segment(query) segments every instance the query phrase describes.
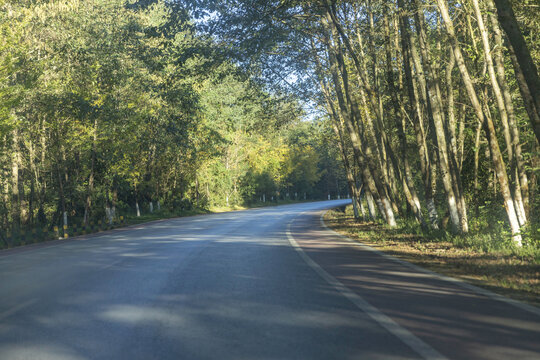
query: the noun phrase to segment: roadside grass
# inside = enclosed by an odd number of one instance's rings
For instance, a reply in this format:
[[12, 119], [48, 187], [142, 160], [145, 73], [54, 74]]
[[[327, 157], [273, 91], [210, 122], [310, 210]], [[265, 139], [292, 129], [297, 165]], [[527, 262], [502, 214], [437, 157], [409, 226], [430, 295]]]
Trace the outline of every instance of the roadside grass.
[[389, 228], [382, 224], [371, 222], [356, 222], [349, 205], [345, 210], [341, 209], [329, 210], [323, 218], [328, 227], [350, 238], [389, 254], [436, 272], [460, 279], [508, 297], [535, 305], [540, 307], [540, 247], [533, 245], [517, 248], [508, 240], [497, 234], [474, 234], [467, 236], [455, 236], [442, 231], [423, 233], [420, 227], [410, 222], [400, 222], [397, 228]]

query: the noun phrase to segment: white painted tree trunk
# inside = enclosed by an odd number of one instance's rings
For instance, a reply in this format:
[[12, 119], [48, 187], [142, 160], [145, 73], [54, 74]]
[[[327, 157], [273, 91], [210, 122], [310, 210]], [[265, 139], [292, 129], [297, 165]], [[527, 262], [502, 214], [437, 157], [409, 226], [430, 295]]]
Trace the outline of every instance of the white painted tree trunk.
[[161, 209], [160, 202], [158, 199], [157, 204], [157, 210], [160, 211]]
[[366, 191], [366, 200], [368, 205], [368, 209], [370, 216], [371, 220], [375, 220], [377, 215], [376, 213], [376, 209], [374, 200], [372, 195], [370, 192]]
[[433, 198], [429, 198], [427, 201], [428, 217], [429, 217], [432, 228], [437, 230], [439, 229], [438, 220], [438, 216], [434, 200]]
[[150, 200], [149, 207], [150, 213], [153, 213], [154, 209], [152, 200], [151, 202]]
[[[485, 116], [478, 98], [471, 78], [467, 68], [462, 54], [460, 45], [456, 35], [452, 19], [451, 19], [446, 2], [442, 0], [437, 0], [437, 4], [444, 22], [448, 37], [452, 45], [455, 57], [466, 89], [473, 108], [478, 118], [483, 124], [488, 142], [490, 153], [494, 167], [494, 172], [499, 183], [505, 206], [509, 220], [512, 233], [512, 239], [517, 246], [522, 246], [522, 241], [520, 230], [520, 226], [509, 185], [509, 181], [504, 162], [498, 143], [494, 124], [492, 120], [489, 116]], [[488, 57], [489, 51], [486, 55]]]
[[398, 226], [397, 225], [395, 219], [394, 214], [392, 210], [391, 205], [387, 197], [384, 197], [382, 200], [384, 204], [384, 207], [386, 211], [385, 217], [388, 224], [389, 225], [392, 227]]
[[113, 221], [113, 217], [111, 209], [109, 206], [106, 206], [105, 209], [106, 216], [110, 225], [112, 225]]
[[136, 211], [137, 217], [140, 217], [141, 216], [140, 211], [139, 205], [137, 200], [135, 205], [136, 207]]
[[64, 211], [63, 214], [63, 224], [64, 226], [68, 226], [68, 221], [67, 212]]
[[519, 225], [519, 221], [514, 207], [514, 203], [511, 198], [505, 200], [505, 205], [509, 219], [512, 235], [512, 239], [516, 246], [521, 247], [522, 245], [522, 238], [520, 232], [521, 230]]
[[266, 201], [266, 196], [267, 195], [263, 194], [262, 199], [263, 203], [267, 202]]
[[361, 211], [363, 221], [366, 221], [367, 219], [367, 217], [364, 205], [362, 199], [358, 199], [358, 203], [360, 208], [360, 213]]

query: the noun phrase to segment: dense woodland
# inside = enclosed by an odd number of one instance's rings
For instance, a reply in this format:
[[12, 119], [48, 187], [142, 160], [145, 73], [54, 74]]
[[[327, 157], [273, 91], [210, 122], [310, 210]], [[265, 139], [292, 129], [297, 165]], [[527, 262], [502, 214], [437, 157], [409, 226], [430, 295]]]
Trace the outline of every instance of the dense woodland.
[[162, 211], [177, 215], [187, 210], [270, 202], [284, 199], [297, 200], [346, 196], [347, 186], [330, 128], [323, 120], [304, 122], [305, 112], [295, 97], [283, 91], [269, 91], [245, 69], [240, 68], [212, 38], [196, 32], [186, 10], [179, 5], [161, 2], [141, 4], [119, 0], [72, 1], [2, 1], [0, 16], [0, 149], [1, 185], [0, 220], [4, 242], [8, 234], [27, 229], [58, 226], [87, 225], [92, 222], [117, 220], [121, 216]]
[[233, 47], [258, 48], [265, 55], [247, 62], [258, 62], [262, 69], [286, 79], [285, 72], [292, 67], [304, 89], [331, 120], [337, 137], [357, 217], [367, 219], [382, 218], [391, 228], [406, 217], [413, 217], [427, 231], [443, 228], [453, 234], [494, 233], [504, 242], [512, 240], [515, 245], [538, 244], [539, 200], [537, 194], [540, 128], [540, 83], [537, 66], [540, 55], [540, 8], [536, 1], [484, 0], [381, 0], [347, 1], [320, 0], [316, 1], [211, 1], [207, 29]]
[[424, 232], [440, 231], [461, 235], [491, 234], [502, 242], [538, 247], [540, 243], [538, 181], [540, 166], [540, 81], [537, 70], [540, 57], [540, 7], [535, 0], [416, 0], [296, 1], [292, 0], [138, 1], [107, 0], [21, 1], [0, 0], [0, 182], [2, 197], [0, 220], [3, 230], [114, 218], [121, 214], [245, 204], [283, 199], [312, 199], [352, 195], [357, 219], [384, 221], [391, 228], [412, 218]]

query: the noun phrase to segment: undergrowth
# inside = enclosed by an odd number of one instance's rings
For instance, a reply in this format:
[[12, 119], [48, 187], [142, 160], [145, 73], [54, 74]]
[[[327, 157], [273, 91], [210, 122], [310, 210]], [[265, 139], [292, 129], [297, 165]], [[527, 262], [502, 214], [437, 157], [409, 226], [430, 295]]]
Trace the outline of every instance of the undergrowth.
[[376, 222], [358, 222], [354, 220], [350, 206], [345, 209], [328, 211], [324, 219], [331, 228], [361, 242], [413, 263], [450, 276], [457, 277], [499, 293], [540, 306], [540, 247], [531, 235], [524, 234], [525, 244], [521, 247], [516, 247], [502, 223], [496, 223], [487, 228], [481, 229], [473, 225], [470, 233], [466, 235], [456, 235], [444, 230], [426, 230], [414, 220], [406, 219], [399, 220], [397, 227], [391, 228], [384, 224]]

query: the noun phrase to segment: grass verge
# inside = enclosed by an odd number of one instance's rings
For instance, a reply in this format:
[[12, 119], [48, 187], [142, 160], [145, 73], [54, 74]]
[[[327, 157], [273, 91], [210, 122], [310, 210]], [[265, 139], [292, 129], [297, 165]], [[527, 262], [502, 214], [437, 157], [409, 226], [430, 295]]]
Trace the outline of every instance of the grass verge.
[[472, 241], [464, 241], [462, 237], [426, 235], [412, 232], [410, 224], [402, 224], [396, 228], [391, 229], [381, 224], [370, 222], [355, 222], [349, 206], [345, 209], [336, 209], [328, 211], [324, 217], [326, 225], [332, 229], [355, 240], [391, 255], [428, 269], [445, 275], [464, 280], [474, 285], [485, 288], [496, 293], [540, 307], [540, 248], [530, 248], [518, 249], [507, 247], [496, 249], [492, 247], [479, 246]]

